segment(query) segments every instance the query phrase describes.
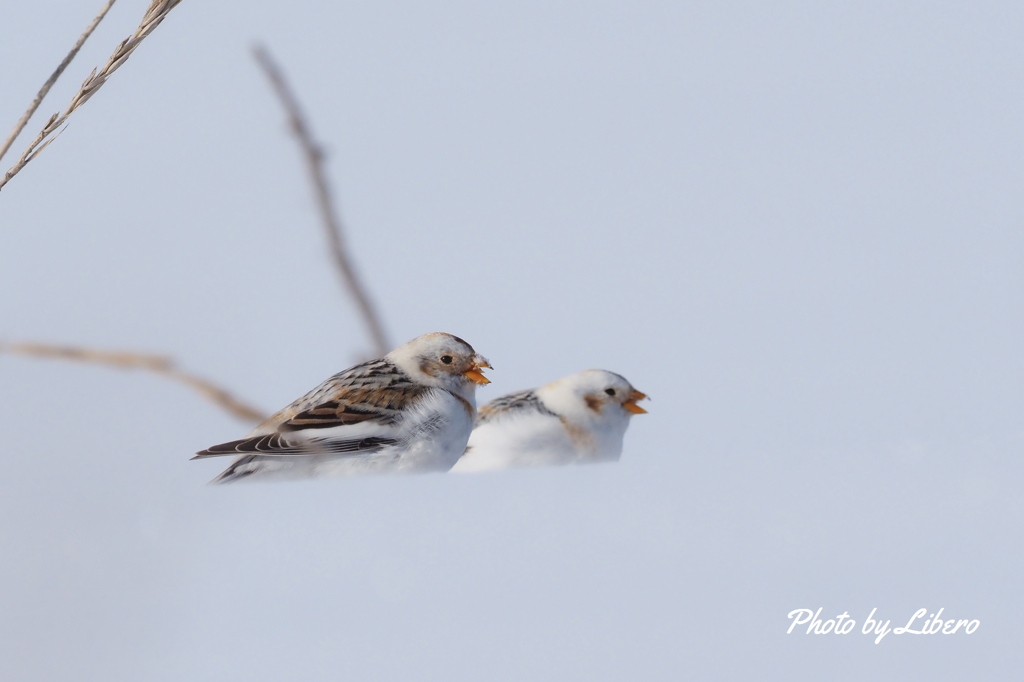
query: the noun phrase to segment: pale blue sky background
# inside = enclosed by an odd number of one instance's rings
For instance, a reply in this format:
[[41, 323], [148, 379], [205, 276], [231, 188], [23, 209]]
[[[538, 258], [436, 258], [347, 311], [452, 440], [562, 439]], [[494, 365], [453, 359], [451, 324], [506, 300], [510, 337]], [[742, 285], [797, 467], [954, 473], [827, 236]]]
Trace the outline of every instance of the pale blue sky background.
[[[271, 411], [365, 353], [365, 333], [330, 269], [303, 169], [279, 108], [248, 53], [253, 40], [266, 41], [285, 68], [325, 143], [354, 252], [397, 344], [427, 331], [446, 330], [470, 340], [496, 366], [482, 400], [593, 366], [616, 370], [653, 397], [648, 415], [633, 420], [620, 464], [473, 476], [432, 476], [207, 488], [222, 463], [187, 461], [194, 451], [248, 430], [182, 387], [142, 374], [0, 356], [0, 453], [0, 678], [24, 680], [423, 680], [937, 679], [1004, 679], [1024, 663], [1021, 577], [1024, 248], [1024, 9], [1018, 3], [590, 3], [556, 2], [204, 3], [186, 0], [36, 160], [0, 193], [0, 337], [166, 353]], [[0, 28], [0, 122], [6, 132], [101, 3], [37, 0], [5, 6]], [[41, 109], [54, 112], [137, 24], [147, 2], [121, 0]], [[973, 636], [891, 637], [876, 646], [859, 629], [871, 608], [901, 624], [920, 607], [982, 622]], [[819, 607], [858, 620], [854, 635], [786, 636], [789, 610]]]

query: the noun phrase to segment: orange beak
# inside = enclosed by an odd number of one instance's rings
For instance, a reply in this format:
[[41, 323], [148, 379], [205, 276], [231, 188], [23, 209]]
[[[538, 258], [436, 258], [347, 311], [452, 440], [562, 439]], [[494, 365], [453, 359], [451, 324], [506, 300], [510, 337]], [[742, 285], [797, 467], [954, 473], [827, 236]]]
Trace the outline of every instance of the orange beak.
[[638, 400], [648, 399], [647, 395], [634, 389], [630, 394], [629, 398], [623, 403], [623, 408], [633, 414], [646, 414], [648, 411], [641, 407], [637, 403]]
[[492, 369], [488, 361], [481, 356], [476, 356], [470, 369], [462, 374], [471, 381], [479, 385], [485, 385], [491, 383], [489, 379], [483, 375], [481, 371], [483, 368]]

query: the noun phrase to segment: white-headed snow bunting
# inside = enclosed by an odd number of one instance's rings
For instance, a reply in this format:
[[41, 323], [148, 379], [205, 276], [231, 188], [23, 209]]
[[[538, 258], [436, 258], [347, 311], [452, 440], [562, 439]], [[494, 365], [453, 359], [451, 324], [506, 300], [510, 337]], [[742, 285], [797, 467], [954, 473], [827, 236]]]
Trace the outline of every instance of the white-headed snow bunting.
[[481, 407], [465, 453], [451, 471], [460, 473], [533, 466], [611, 461], [619, 460], [625, 431], [632, 415], [647, 412], [636, 402], [647, 397], [620, 375], [602, 370], [587, 370], [561, 379], [539, 388], [503, 396]]
[[480, 370], [491, 365], [464, 340], [446, 333], [432, 333], [415, 338], [382, 358], [357, 365], [337, 374], [266, 420], [243, 439], [202, 449], [193, 459], [229, 455], [238, 458], [212, 482], [224, 483], [246, 478], [293, 478], [449, 470], [464, 451], [476, 415], [475, 386], [489, 383]]

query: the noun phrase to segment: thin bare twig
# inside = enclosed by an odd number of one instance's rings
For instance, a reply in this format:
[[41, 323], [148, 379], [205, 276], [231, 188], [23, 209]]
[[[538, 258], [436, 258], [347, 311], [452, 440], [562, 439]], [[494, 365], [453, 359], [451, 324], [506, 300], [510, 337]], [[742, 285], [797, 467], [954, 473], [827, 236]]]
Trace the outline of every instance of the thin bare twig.
[[274, 61], [265, 47], [257, 45], [253, 49], [254, 56], [266, 75], [286, 111], [290, 127], [301, 147], [314, 189], [317, 203], [327, 236], [335, 266], [345, 286], [354, 299], [367, 326], [378, 357], [385, 355], [391, 349], [378, 313], [360, 279], [344, 245], [342, 223], [338, 216], [324, 170], [325, 152], [313, 138], [305, 117], [297, 100], [281, 70]]
[[189, 386], [237, 418], [248, 422], [261, 422], [267, 417], [263, 412], [241, 401], [228, 392], [209, 381], [178, 368], [173, 360], [166, 357], [127, 352], [104, 351], [74, 347], [58, 346], [35, 343], [0, 344], [0, 352], [19, 355], [55, 359], [63, 359], [124, 369], [142, 369]]
[[13, 130], [0, 148], [0, 158], [1, 160], [13, 143], [20, 134], [51, 88], [77, 54], [81, 47], [105, 16], [116, 0], [108, 0], [106, 4], [81, 35], [64, 59], [43, 85], [26, 111], [16, 124]]
[[54, 134], [73, 112], [84, 104], [107, 80], [112, 73], [123, 64], [138, 46], [163, 20], [166, 16], [182, 0], [153, 0], [150, 5], [139, 26], [131, 36], [120, 43], [101, 70], [94, 69], [74, 96], [63, 114], [53, 114], [36, 138], [32, 141], [19, 160], [6, 173], [0, 180], [0, 189], [29, 162], [45, 149], [55, 139]]

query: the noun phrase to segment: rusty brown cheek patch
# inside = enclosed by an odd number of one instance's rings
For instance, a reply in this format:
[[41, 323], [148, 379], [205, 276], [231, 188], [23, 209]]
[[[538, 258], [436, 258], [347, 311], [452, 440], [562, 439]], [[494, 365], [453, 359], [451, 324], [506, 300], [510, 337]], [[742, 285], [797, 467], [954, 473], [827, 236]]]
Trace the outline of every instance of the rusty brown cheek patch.
[[419, 368], [422, 372], [432, 377], [437, 377], [440, 373], [445, 372], [451, 374], [461, 374], [472, 368], [471, 362], [460, 362], [456, 364], [448, 365], [439, 365], [431, 361], [424, 361], [420, 363]]
[[584, 397], [587, 407], [596, 413], [600, 413], [602, 404], [600, 399], [592, 395], [588, 395]]

